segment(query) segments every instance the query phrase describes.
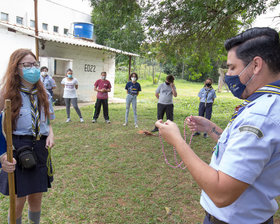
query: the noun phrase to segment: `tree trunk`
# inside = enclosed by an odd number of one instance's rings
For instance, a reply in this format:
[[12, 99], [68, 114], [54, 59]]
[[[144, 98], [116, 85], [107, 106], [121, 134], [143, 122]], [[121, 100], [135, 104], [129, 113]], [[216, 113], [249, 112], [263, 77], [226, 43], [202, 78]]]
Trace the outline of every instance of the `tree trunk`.
[[184, 67], [185, 67], [183, 62], [182, 68], [182, 72], [181, 77], [183, 80], [184, 76]]

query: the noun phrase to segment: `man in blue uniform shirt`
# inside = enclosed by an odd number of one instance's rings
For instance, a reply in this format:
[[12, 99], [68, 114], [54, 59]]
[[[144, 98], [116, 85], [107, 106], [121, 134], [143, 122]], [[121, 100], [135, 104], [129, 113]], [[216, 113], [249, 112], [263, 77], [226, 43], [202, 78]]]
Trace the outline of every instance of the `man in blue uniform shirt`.
[[191, 174], [202, 189], [200, 202], [206, 213], [204, 224], [228, 223], [233, 224], [257, 224], [262, 223], [269, 224], [273, 223], [273, 216], [278, 208], [275, 198], [280, 195], [280, 119], [279, 115], [280, 105], [280, 52], [279, 35], [275, 30], [268, 28], [252, 28], [225, 42], [225, 47], [228, 52], [227, 66], [228, 70], [225, 80], [234, 96], [245, 100], [233, 116], [228, 125], [224, 131], [212, 122], [202, 117], [192, 116], [187, 119], [188, 126], [192, 132], [199, 131], [206, 131], [217, 143], [209, 166], [197, 156], [181, 137], [180, 132], [175, 123], [168, 121], [164, 123], [160, 120], [156, 124], [159, 128], [160, 133], [168, 143], [174, 145]]

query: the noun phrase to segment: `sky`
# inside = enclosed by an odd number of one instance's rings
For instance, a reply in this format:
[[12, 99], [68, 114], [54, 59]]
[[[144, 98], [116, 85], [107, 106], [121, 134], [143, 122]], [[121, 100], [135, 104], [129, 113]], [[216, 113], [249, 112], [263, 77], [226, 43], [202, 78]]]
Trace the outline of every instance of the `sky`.
[[53, 1], [63, 5], [67, 6], [71, 8], [73, 8], [79, 11], [83, 12], [87, 14], [91, 14], [92, 9], [90, 5], [90, 1], [88, 0], [51, 0]]
[[[252, 27], [265, 27], [267, 26], [275, 29], [278, 31], [280, 31], [280, 17], [279, 18], [275, 18], [275, 16], [280, 16], [280, 4], [272, 10], [268, 10], [267, 13], [259, 16], [257, 18], [253, 24]], [[71, 8], [74, 8], [85, 13], [90, 14], [91, 14], [92, 9], [90, 5], [90, 0], [50, 0], [67, 6]]]
[[[280, 5], [278, 5], [272, 10], [268, 10], [266, 14], [263, 14], [257, 17], [257, 18], [253, 24], [253, 27], [268, 27], [276, 29], [278, 31], [280, 31]], [[276, 18], [274, 17], [279, 16]]]

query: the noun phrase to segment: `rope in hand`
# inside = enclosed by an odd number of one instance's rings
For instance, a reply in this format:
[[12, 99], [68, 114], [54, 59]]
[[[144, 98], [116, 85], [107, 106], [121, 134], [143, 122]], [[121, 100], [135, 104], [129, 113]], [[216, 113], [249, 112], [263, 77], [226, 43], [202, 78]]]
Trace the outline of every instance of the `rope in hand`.
[[48, 170], [47, 172], [49, 177], [53, 176], [55, 173], [55, 169], [53, 163], [52, 165], [51, 156], [51, 148], [49, 147], [46, 149], [48, 150], [47, 165], [47, 170]]
[[[176, 168], [185, 169], [186, 167], [185, 165], [183, 168], [182, 164], [183, 166], [183, 161], [182, 161], [179, 163], [178, 164], [176, 153], [177, 155], [175, 147], [173, 145], [174, 160], [176, 165], [173, 165], [168, 162], [164, 149], [164, 145], [160, 133], [159, 134], [159, 138], [162, 146], [162, 150], [166, 164], [172, 168]], [[186, 124], [187, 116], [186, 119], [184, 121], [184, 139], [186, 142]], [[193, 135], [191, 135], [189, 145], [191, 145]]]

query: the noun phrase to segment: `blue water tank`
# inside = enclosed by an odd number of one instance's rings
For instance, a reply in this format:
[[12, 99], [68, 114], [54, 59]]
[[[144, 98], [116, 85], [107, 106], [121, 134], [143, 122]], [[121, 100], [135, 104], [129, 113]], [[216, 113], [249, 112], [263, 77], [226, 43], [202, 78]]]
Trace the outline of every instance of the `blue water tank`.
[[91, 39], [92, 41], [93, 37], [93, 24], [89, 23], [80, 22], [76, 22], [75, 24], [74, 22], [74, 36], [77, 37]]

